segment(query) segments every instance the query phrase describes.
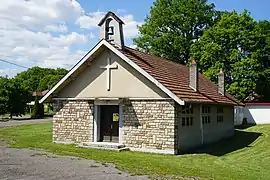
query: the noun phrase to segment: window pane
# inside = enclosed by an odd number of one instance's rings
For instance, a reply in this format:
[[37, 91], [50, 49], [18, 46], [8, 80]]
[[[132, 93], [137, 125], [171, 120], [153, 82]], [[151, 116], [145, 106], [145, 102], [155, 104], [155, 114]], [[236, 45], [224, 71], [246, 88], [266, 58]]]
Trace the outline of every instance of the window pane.
[[182, 126], [185, 126], [185, 118], [183, 116], [182, 121]]

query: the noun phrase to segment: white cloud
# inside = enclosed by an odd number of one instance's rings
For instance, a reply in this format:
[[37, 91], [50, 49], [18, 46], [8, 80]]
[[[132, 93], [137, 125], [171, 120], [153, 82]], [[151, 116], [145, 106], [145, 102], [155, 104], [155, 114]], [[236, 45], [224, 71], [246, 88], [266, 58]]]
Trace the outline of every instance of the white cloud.
[[[49, 67], [53, 68], [60, 67], [69, 68], [81, 58], [85, 52], [70, 47], [87, 43], [96, 36], [91, 32], [84, 34], [77, 32], [69, 32], [69, 28], [66, 24], [74, 24], [76, 20], [84, 14], [83, 10], [78, 2], [74, 0], [32, 0], [28, 1], [18, 0], [10, 0], [1, 2], [0, 11], [0, 42], [2, 42], [0, 50], [0, 58], [25, 66], [30, 67], [37, 65], [43, 67]], [[8, 74], [10, 76], [14, 76], [18, 71], [25, 70], [15, 66], [7, 66], [9, 67], [0, 69], [0, 75]]]
[[144, 22], [139, 22], [134, 20], [134, 16], [132, 15], [125, 15], [127, 16], [123, 16], [122, 19], [124, 22], [125, 23], [124, 28], [124, 34], [125, 38], [132, 38], [137, 36], [138, 34], [138, 26], [142, 25], [143, 23]]
[[[88, 47], [90, 41], [97, 42], [96, 35], [91, 31], [97, 27], [97, 25], [106, 13], [98, 11], [94, 12], [86, 12], [76, 0], [6, 0], [1, 2], [0, 11], [0, 40], [1, 44], [0, 53], [0, 58], [29, 67], [36, 66], [56, 68], [57, 67], [70, 68], [83, 57], [86, 52], [79, 49], [84, 46], [91, 50], [91, 46]], [[141, 22], [136, 21], [132, 15], [128, 15], [124, 9], [120, 9], [116, 12], [122, 15], [119, 17], [122, 18], [125, 23], [124, 30], [125, 38], [128, 39], [137, 35], [138, 32], [137, 27]], [[0, 75], [8, 74], [9, 76], [13, 76], [18, 72], [24, 70], [11, 65], [6, 68], [2, 68], [2, 62], [0, 62]], [[79, 25], [81, 29], [77, 28], [76, 25]]]
[[91, 12], [87, 14], [81, 16], [77, 19], [76, 23], [79, 24], [81, 28], [90, 29], [99, 27], [98, 26], [98, 24], [103, 17], [104, 17], [106, 13], [104, 12], [96, 11], [98, 12]]
[[66, 25], [62, 24], [57, 25], [53, 24], [51, 25], [49, 25], [45, 26], [44, 31], [53, 32], [68, 32], [68, 27]]
[[13, 68], [0, 68], [0, 76], [4, 76], [8, 75], [8, 77], [11, 77], [16, 75], [19, 71], [17, 69]]

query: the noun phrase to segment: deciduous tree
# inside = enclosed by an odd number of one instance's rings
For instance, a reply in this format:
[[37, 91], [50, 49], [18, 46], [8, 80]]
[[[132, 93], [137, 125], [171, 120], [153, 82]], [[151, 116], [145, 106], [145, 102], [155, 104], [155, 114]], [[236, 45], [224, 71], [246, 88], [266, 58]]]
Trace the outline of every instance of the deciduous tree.
[[6, 77], [0, 77], [0, 114], [9, 114], [11, 119], [13, 115], [14, 116], [20, 116], [26, 113], [25, 112], [25, 111], [27, 104], [30, 100], [30, 93], [24, 89], [20, 86], [19, 82], [14, 79], [9, 79]]
[[150, 15], [146, 17], [145, 22], [139, 29], [140, 36], [134, 39], [134, 43], [138, 46], [138, 48], [150, 53], [151, 54], [167, 58], [168, 59], [174, 60], [180, 63], [185, 64], [190, 56], [190, 47], [194, 41], [199, 39], [202, 35], [204, 31], [210, 27], [215, 21], [217, 14], [215, 10], [213, 4], [208, 4], [206, 0], [156, 0], [150, 10]]
[[246, 11], [240, 14], [236, 13], [238, 12], [225, 13], [215, 25], [206, 31], [203, 35], [196, 43], [192, 45], [191, 52], [191, 57], [196, 59], [199, 65], [200, 71], [206, 75], [213, 81], [217, 81], [217, 76], [216, 76], [221, 68], [225, 71], [226, 77], [226, 88], [228, 92], [237, 96], [240, 100], [244, 100], [248, 96], [256, 91], [258, 84], [262, 79], [264, 84], [265, 82], [264, 77], [267, 70], [264, 65], [265, 60], [269, 58], [269, 53], [266, 49], [267, 41], [266, 35], [258, 23], [251, 17], [249, 12]]

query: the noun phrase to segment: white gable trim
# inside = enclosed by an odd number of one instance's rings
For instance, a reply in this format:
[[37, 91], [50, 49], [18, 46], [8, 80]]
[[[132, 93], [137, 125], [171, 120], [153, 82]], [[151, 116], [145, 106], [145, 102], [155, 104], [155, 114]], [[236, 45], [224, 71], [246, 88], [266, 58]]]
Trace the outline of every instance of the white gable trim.
[[59, 86], [69, 77], [93, 54], [103, 45], [104, 45], [131, 66], [144, 76], [153, 83], [157, 86], [165, 93], [179, 104], [182, 105], [184, 105], [184, 101], [180, 99], [173, 93], [159, 82], [152, 76], [127, 57], [118, 50], [113, 46], [105, 40], [103, 39], [78, 63], [56, 84], [40, 101], [40, 103], [43, 103]]

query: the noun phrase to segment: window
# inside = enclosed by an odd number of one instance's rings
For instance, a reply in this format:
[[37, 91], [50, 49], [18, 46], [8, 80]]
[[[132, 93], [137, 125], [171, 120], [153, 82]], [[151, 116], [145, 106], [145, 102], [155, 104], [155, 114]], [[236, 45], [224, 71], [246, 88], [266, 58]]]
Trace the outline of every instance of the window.
[[193, 126], [193, 117], [182, 117], [182, 126], [185, 127], [185, 126], [188, 127]]
[[205, 124], [210, 124], [211, 122], [211, 117], [209, 116], [202, 116], [202, 123]]
[[182, 126], [185, 126], [185, 121], [186, 121], [184, 116], [182, 119]]
[[224, 122], [223, 116], [217, 116], [217, 123], [221, 123]]
[[202, 109], [202, 113], [207, 114], [207, 113], [211, 113], [211, 108], [208, 106], [203, 106]]
[[217, 107], [217, 113], [223, 113], [223, 107]]

